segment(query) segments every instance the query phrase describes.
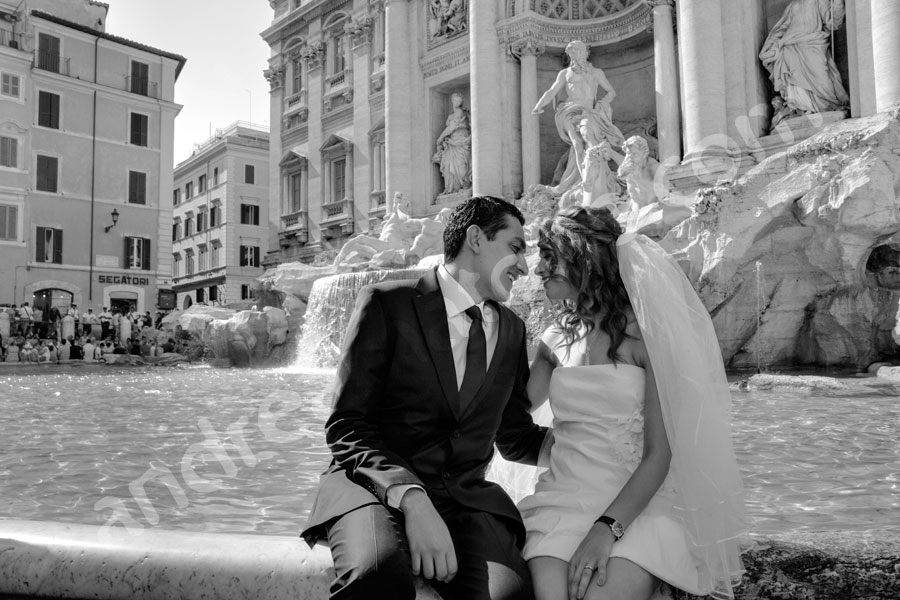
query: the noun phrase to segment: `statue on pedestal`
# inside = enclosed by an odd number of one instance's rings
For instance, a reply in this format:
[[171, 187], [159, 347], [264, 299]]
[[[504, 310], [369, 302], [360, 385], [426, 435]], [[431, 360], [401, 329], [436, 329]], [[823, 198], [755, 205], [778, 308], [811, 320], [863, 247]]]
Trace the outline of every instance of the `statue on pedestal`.
[[432, 159], [434, 163], [438, 164], [443, 178], [445, 194], [455, 193], [471, 187], [472, 179], [470, 118], [469, 111], [462, 107], [463, 99], [461, 93], [455, 92], [450, 96], [452, 108], [446, 120], [445, 127], [438, 137], [436, 144], [437, 150]]
[[660, 200], [655, 179], [660, 164], [650, 156], [649, 146], [646, 140], [640, 136], [632, 136], [623, 143], [625, 154], [617, 172], [618, 177], [626, 182], [626, 193], [628, 200], [628, 205], [624, 211], [636, 210]]
[[842, 25], [845, 14], [844, 0], [793, 0], [769, 34], [759, 54], [760, 59], [770, 74], [776, 93], [782, 97], [786, 106], [777, 115], [779, 119], [796, 114], [818, 113], [844, 109], [849, 105], [849, 99], [833, 57], [828, 53], [831, 33]]
[[[551, 101], [555, 103], [556, 97], [564, 88], [567, 93], [567, 100], [557, 105], [555, 119], [558, 133], [571, 147], [566, 168], [559, 184], [553, 191], [559, 194], [578, 186], [584, 180], [583, 165], [587, 145], [579, 130], [582, 119], [588, 119], [600, 137], [617, 148], [625, 141], [622, 133], [612, 122], [611, 102], [615, 97], [615, 92], [601, 69], [594, 67], [588, 60], [588, 47], [580, 40], [573, 40], [565, 48], [571, 64], [559, 72], [554, 83], [539, 99], [533, 110], [532, 114], [540, 114]], [[607, 93], [596, 101], [598, 87]]]
[[620, 163], [622, 158], [603, 137], [602, 133], [593, 119], [583, 118], [579, 125], [579, 132], [584, 140], [586, 148], [582, 166], [583, 180], [581, 188], [581, 205], [587, 207], [601, 208], [606, 206], [614, 215], [618, 213], [618, 206], [621, 187], [609, 166], [610, 159]]

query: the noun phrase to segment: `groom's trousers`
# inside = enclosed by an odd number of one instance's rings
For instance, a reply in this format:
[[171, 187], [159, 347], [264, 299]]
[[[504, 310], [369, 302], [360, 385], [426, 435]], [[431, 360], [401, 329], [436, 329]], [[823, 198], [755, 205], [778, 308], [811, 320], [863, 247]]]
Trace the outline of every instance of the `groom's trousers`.
[[[337, 576], [331, 588], [331, 600], [387, 598], [402, 600], [413, 600], [415, 596], [410, 556], [406, 539], [402, 513], [387, 508], [380, 504], [370, 504], [344, 515], [328, 526], [328, 537]], [[437, 498], [431, 490], [429, 495], [448, 527], [457, 556], [458, 572], [449, 584], [431, 580], [432, 587], [446, 600], [533, 600], [533, 594], [530, 576], [511, 529], [497, 516], [460, 506], [448, 498]]]

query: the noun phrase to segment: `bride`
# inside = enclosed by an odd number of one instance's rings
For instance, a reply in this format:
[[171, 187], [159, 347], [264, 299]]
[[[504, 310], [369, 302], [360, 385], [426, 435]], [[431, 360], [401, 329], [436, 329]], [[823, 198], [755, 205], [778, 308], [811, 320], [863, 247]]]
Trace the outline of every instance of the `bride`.
[[534, 580], [536, 600], [633, 598], [643, 600], [660, 595], [662, 582], [697, 595], [733, 598], [732, 586], [740, 580], [742, 569], [737, 538], [745, 531], [742, 486], [730, 439], [730, 395], [710, 317], [676, 263], [647, 237], [624, 233], [608, 210], [579, 207], [562, 210], [539, 228], [540, 261], [534, 272], [541, 277], [548, 298], [562, 305], [555, 324], [543, 334], [529, 382], [529, 395], [536, 405], [549, 398], [553, 414], [553, 444], [549, 451], [549, 469], [542, 473], [532, 493], [519, 503], [528, 533], [524, 553]]

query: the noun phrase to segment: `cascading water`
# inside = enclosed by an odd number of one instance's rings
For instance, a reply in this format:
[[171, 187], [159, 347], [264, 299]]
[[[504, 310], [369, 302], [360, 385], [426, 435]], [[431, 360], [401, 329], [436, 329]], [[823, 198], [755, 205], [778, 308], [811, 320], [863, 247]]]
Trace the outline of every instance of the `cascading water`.
[[363, 271], [329, 276], [316, 280], [311, 288], [304, 326], [298, 343], [297, 366], [318, 367], [335, 366], [338, 362], [343, 336], [349, 323], [360, 290], [367, 285], [389, 280], [418, 279], [427, 269], [414, 268], [408, 269]]

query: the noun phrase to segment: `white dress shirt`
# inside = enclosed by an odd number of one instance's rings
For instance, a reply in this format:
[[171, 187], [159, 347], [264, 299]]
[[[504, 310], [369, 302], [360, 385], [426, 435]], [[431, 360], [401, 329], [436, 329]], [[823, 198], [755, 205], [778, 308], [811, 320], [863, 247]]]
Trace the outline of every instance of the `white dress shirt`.
[[[461, 387], [465, 372], [467, 347], [470, 327], [472, 320], [464, 311], [474, 305], [479, 307], [483, 316], [483, 326], [486, 342], [486, 365], [489, 367], [498, 340], [499, 314], [492, 306], [484, 302], [476, 303], [472, 297], [446, 269], [444, 265], [437, 267], [437, 275], [441, 292], [443, 296], [448, 320], [449, 334], [456, 373], [457, 389]], [[387, 503], [391, 508], [398, 508], [404, 494], [412, 488], [424, 489], [416, 484], [398, 484], [389, 487], [386, 495]]]

